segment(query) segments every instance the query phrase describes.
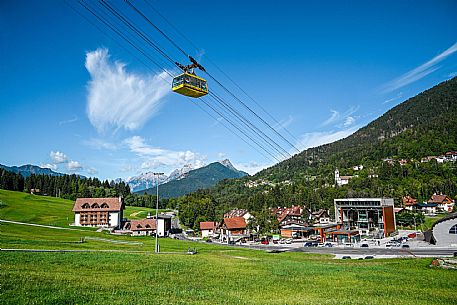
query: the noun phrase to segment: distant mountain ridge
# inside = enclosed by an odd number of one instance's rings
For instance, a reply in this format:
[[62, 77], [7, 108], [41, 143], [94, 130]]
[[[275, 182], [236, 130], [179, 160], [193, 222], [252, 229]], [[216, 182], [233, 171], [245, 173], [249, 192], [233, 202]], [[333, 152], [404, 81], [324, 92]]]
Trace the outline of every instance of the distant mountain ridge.
[[[171, 198], [185, 195], [199, 189], [208, 188], [214, 186], [220, 181], [226, 179], [240, 178], [249, 175], [246, 173], [236, 169], [228, 159], [222, 160], [222, 161], [210, 163], [209, 165], [189, 171], [183, 175], [177, 176], [177, 178], [168, 181], [160, 185], [159, 189], [160, 197], [163, 198]], [[145, 192], [149, 194], [155, 194], [156, 189], [152, 188], [147, 189], [135, 192], [141, 194]]]
[[31, 176], [32, 174], [41, 175], [62, 176], [66, 174], [55, 172], [52, 170], [48, 168], [44, 168], [34, 165], [29, 164], [20, 166], [8, 166], [0, 164], [0, 168], [1, 168], [14, 173], [21, 174], [24, 178]]

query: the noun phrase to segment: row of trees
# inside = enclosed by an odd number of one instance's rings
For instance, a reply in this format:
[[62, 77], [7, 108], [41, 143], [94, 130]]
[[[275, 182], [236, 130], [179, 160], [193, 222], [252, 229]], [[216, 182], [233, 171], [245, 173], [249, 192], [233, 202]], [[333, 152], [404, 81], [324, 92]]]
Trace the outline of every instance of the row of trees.
[[63, 175], [59, 176], [41, 175], [31, 175], [25, 178], [19, 174], [0, 169], [0, 188], [8, 190], [30, 192], [31, 189], [38, 189], [42, 195], [46, 195], [74, 200], [78, 197], [90, 198], [95, 197], [114, 197], [121, 196], [125, 198], [130, 194], [130, 187], [124, 182], [115, 183], [114, 181], [109, 182], [108, 180], [102, 181], [96, 178], [83, 178], [77, 175]]

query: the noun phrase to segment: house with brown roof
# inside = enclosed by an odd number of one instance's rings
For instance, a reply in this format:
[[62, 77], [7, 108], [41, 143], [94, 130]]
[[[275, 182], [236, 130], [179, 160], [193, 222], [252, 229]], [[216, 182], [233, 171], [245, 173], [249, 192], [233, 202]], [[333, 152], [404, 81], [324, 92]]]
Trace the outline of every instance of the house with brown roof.
[[428, 204], [429, 203], [437, 204], [437, 209], [440, 210], [447, 212], [452, 212], [454, 204], [455, 204], [454, 200], [451, 198], [449, 196], [440, 194], [440, 195], [435, 194], [428, 200]]
[[216, 231], [217, 223], [215, 222], [200, 222], [200, 228], [201, 236], [202, 238], [209, 237], [214, 235]]
[[312, 213], [311, 214], [311, 218], [317, 226], [318, 225], [326, 225], [330, 223], [331, 221], [330, 216], [328, 210], [323, 209], [319, 209], [319, 210]]
[[132, 220], [131, 219], [129, 228], [132, 232], [132, 236], [154, 235], [156, 231], [156, 219], [150, 218], [146, 218], [148, 219], [136, 220]]
[[280, 226], [284, 226], [293, 224], [296, 225], [305, 225], [307, 221], [303, 218], [302, 214], [304, 210], [304, 207], [298, 206], [293, 206], [291, 207], [279, 207], [272, 210], [272, 211], [276, 216], [278, 220]]
[[74, 226], [107, 227], [115, 228], [120, 227], [122, 218], [123, 218], [124, 203], [121, 197], [116, 197], [112, 198], [77, 198], [72, 210], [75, 214]]
[[407, 195], [402, 198], [404, 208], [408, 210], [413, 210], [413, 208], [417, 202], [417, 200], [416, 199], [411, 197], [410, 195]]
[[247, 225], [245, 219], [242, 217], [234, 217], [230, 218], [224, 218], [217, 228], [220, 230], [220, 241], [225, 242], [236, 241], [243, 237], [247, 237], [248, 234], [247, 229]]

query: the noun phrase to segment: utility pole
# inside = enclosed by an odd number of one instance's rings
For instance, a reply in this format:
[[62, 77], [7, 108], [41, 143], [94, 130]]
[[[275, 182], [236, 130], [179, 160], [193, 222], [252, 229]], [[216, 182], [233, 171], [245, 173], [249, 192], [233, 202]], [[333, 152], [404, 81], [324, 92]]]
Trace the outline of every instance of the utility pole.
[[153, 175], [157, 176], [156, 187], [156, 229], [155, 247], [155, 253], [159, 253], [158, 234], [158, 211], [159, 197], [159, 193], [158, 189], [159, 185], [159, 176], [163, 175], [165, 173], [155, 172], [154, 171]]

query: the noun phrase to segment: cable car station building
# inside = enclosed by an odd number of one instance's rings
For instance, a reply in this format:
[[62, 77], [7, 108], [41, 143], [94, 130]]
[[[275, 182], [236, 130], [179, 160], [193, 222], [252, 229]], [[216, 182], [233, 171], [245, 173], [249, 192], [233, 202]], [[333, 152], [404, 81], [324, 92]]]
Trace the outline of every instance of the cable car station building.
[[337, 231], [332, 232], [333, 237], [337, 239], [337, 240], [347, 238], [349, 232], [350, 239], [358, 239], [351, 237], [357, 235], [370, 235], [379, 238], [388, 237], [390, 233], [394, 232], [396, 229], [394, 209], [394, 202], [392, 198], [349, 198], [345, 199], [334, 199], [335, 211], [335, 218], [338, 224], [340, 224], [341, 238]]

